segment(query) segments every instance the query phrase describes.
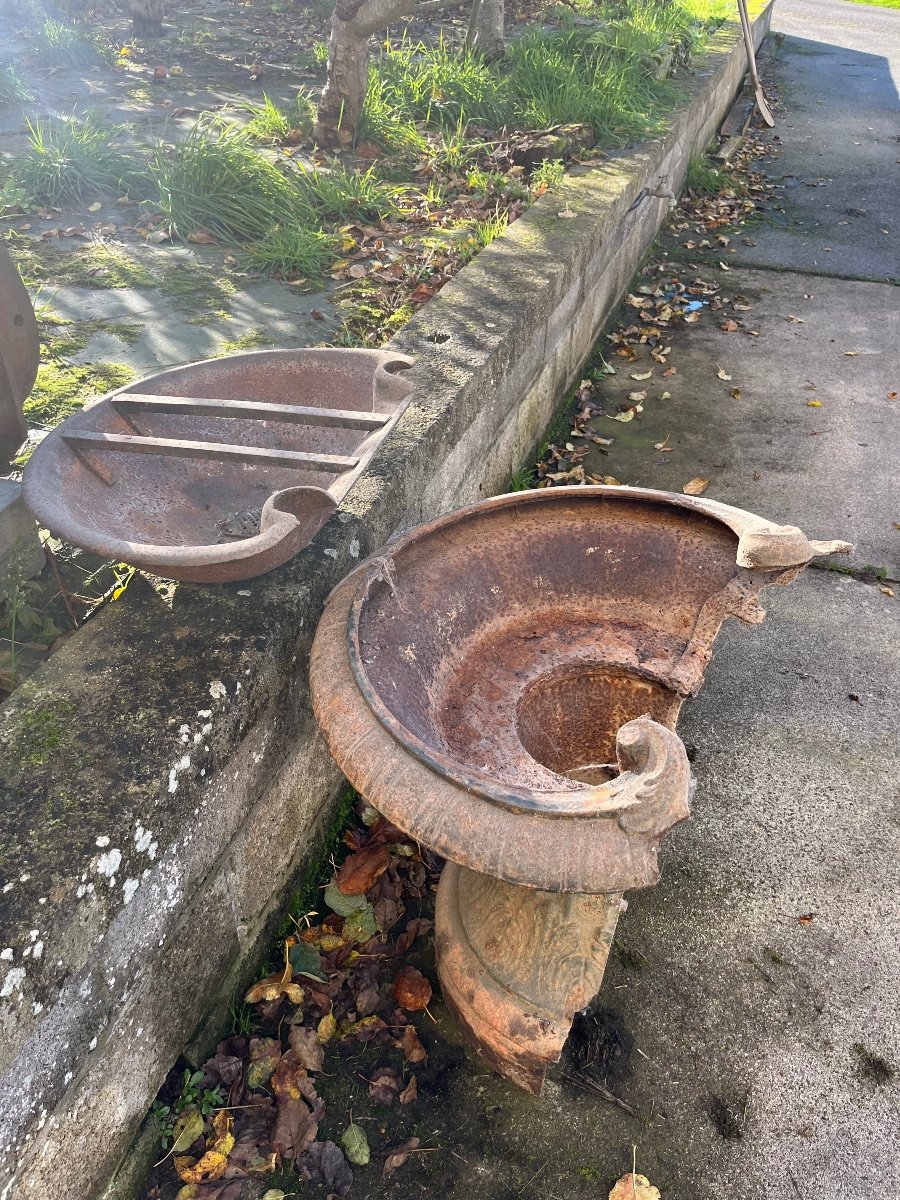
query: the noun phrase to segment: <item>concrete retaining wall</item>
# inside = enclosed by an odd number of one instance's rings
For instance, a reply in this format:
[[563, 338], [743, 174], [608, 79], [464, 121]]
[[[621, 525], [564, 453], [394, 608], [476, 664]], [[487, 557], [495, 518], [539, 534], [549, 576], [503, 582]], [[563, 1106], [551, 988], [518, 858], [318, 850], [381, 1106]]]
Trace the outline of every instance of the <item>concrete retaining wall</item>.
[[[306, 656], [324, 598], [344, 573], [398, 529], [506, 488], [512, 472], [529, 457], [665, 215], [666, 200], [641, 193], [679, 187], [691, 156], [707, 144], [741, 83], [745, 59], [737, 30], [720, 33], [667, 137], [567, 180], [539, 202], [408, 324], [393, 346], [416, 357], [417, 398], [342, 507], [309, 548], [281, 570], [241, 586], [179, 586], [170, 609], [140, 580], [53, 656], [0, 712], [0, 1200], [90, 1200], [106, 1190], [168, 1069], [191, 1040], [201, 1052], [226, 1022], [229, 1002], [247, 982], [301, 866], [332, 817], [340, 780], [312, 723], [306, 687]], [[755, 24], [758, 40], [768, 31], [769, 8]]]

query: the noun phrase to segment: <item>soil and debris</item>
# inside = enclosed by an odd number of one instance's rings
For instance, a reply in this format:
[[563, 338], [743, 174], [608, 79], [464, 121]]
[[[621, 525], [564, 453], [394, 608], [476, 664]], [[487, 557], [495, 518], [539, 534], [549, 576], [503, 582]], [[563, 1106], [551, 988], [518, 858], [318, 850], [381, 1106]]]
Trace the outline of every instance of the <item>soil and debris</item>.
[[348, 1195], [355, 1169], [377, 1170], [385, 1180], [438, 1149], [418, 1121], [419, 1093], [433, 1100], [445, 1065], [429, 1058], [433, 963], [428, 945], [434, 892], [443, 862], [413, 842], [361, 800], [343, 838], [344, 859], [315, 901], [315, 911], [291, 914], [292, 932], [278, 943], [271, 968], [234, 1008], [234, 1029], [198, 1072], [179, 1066], [170, 1075], [153, 1108], [163, 1152], [143, 1194], [146, 1200], [239, 1200], [258, 1193], [244, 1189], [260, 1179], [274, 1195], [294, 1193], [301, 1185], [322, 1185], [332, 1196]]

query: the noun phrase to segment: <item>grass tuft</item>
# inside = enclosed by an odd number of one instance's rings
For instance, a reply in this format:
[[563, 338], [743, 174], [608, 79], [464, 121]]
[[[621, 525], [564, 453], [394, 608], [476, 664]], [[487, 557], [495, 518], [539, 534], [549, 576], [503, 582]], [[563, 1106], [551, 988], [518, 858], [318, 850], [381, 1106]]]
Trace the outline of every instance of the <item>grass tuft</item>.
[[274, 219], [287, 224], [308, 224], [312, 215], [311, 207], [301, 188], [251, 145], [248, 132], [210, 119], [200, 119], [182, 143], [167, 151], [159, 150], [149, 169], [159, 192], [159, 208], [174, 232], [183, 238], [202, 230], [226, 242], [258, 242], [269, 234]]
[[330, 168], [300, 168], [300, 186], [309, 207], [324, 223], [340, 223], [362, 219], [378, 219], [395, 215], [398, 210], [398, 201], [404, 189], [379, 179], [373, 167], [362, 173], [350, 171], [336, 161]]
[[306, 89], [300, 89], [294, 103], [283, 109], [275, 104], [268, 95], [264, 93], [262, 104], [247, 106], [246, 110], [251, 116], [245, 127], [250, 137], [256, 140], [277, 144], [284, 143], [299, 134], [305, 137], [311, 135], [315, 122], [316, 109], [312, 96]]
[[261, 240], [248, 246], [241, 256], [242, 265], [252, 270], [285, 278], [318, 278], [324, 274], [333, 257], [334, 239], [319, 230], [298, 226], [285, 227], [277, 226]]
[[32, 91], [13, 65], [0, 68], [0, 107], [22, 101], [26, 101], [32, 98]]
[[715, 197], [725, 189], [734, 189], [735, 181], [729, 173], [718, 168], [705, 156], [696, 156], [690, 161], [685, 181], [685, 188], [693, 197]]
[[14, 180], [25, 192], [55, 207], [80, 200], [87, 194], [126, 188], [137, 172], [135, 162], [113, 145], [111, 140], [119, 131], [88, 116], [82, 119], [67, 117], [56, 120], [28, 122], [29, 144], [13, 165]]
[[81, 67], [95, 64], [110, 57], [108, 49], [94, 33], [72, 22], [67, 22], [48, 17], [39, 23], [33, 34], [43, 65]]

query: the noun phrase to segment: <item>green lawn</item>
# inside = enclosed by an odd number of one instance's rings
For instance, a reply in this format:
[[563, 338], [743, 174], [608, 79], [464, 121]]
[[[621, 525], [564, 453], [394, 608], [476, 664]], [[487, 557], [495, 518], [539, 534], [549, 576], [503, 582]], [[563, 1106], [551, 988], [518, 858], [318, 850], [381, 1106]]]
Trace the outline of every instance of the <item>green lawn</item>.
[[852, 0], [852, 2], [859, 3], [863, 3], [868, 5], [896, 9], [900, 9], [900, 0]]

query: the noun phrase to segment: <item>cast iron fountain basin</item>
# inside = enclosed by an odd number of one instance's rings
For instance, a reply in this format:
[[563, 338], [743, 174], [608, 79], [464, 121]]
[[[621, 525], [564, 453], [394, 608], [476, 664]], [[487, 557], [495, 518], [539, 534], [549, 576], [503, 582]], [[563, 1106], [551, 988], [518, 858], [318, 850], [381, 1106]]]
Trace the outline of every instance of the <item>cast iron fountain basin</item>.
[[164, 371], [97, 400], [53, 430], [33, 453], [24, 473], [24, 499], [36, 517], [54, 533], [73, 544], [173, 579], [202, 582], [245, 579], [276, 568], [304, 548], [332, 513], [405, 408], [414, 388], [404, 375], [412, 360], [383, 350], [303, 349], [244, 353]]
[[698, 691], [718, 628], [727, 615], [755, 623], [765, 616], [756, 599], [765, 585], [790, 582], [814, 555], [848, 548], [845, 543], [810, 543], [801, 532], [714, 502], [636, 488], [563, 488], [502, 496], [440, 518], [402, 537], [363, 564], [334, 591], [326, 607], [312, 649], [310, 679], [314, 711], [332, 754], [354, 787], [399, 828], [449, 859], [437, 894], [436, 935], [442, 993], [475, 1048], [502, 1073], [533, 1092], [540, 1090], [547, 1067], [559, 1057], [574, 1014], [598, 992], [624, 892], [658, 880], [657, 852], [663, 833], [689, 814], [690, 769], [674, 727], [683, 698]]

